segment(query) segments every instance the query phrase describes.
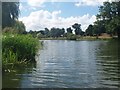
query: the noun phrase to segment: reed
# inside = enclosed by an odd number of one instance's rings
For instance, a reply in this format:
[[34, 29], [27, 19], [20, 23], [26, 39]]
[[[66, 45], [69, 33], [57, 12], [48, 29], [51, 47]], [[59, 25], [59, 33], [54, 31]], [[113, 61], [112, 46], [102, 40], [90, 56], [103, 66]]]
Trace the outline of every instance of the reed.
[[4, 34], [2, 37], [2, 61], [3, 67], [9, 64], [12, 64], [13, 65], [17, 63], [19, 64], [19, 63], [31, 61], [35, 61], [35, 55], [36, 55], [38, 50], [40, 46], [39, 40], [36, 38], [34, 38], [30, 35], [26, 35], [10, 34]]

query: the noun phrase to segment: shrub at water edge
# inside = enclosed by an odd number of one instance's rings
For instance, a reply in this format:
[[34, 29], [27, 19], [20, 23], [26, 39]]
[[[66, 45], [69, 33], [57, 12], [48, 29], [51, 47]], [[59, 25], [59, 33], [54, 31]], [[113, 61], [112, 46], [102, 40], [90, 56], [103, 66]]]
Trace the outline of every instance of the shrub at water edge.
[[38, 39], [34, 38], [30, 35], [25, 35], [9, 34], [5, 34], [4, 36], [3, 34], [2, 41], [2, 60], [3, 66], [7, 64], [14, 64], [19, 62], [30, 61], [35, 61], [35, 56], [37, 52], [39, 47], [39, 43]]

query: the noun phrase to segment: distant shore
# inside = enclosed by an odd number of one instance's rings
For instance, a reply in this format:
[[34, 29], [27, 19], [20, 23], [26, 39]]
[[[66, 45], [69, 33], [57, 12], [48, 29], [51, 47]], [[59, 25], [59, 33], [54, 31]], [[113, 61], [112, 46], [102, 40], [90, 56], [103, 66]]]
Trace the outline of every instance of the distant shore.
[[[115, 38], [113, 37], [109, 37], [101, 36], [95, 37], [97, 36], [80, 36], [82, 37], [78, 37], [75, 39], [72, 40], [109, 40]], [[67, 37], [58, 37], [52, 38], [54, 37], [51, 37], [47, 38], [41, 38], [41, 40], [70, 40], [72, 39], [67, 39]]]

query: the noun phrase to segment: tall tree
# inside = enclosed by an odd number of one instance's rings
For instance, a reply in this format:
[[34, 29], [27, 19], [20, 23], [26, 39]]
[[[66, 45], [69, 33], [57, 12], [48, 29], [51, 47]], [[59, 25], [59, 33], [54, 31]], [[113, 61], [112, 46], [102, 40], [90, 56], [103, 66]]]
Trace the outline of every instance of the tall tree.
[[15, 20], [17, 20], [19, 15], [19, 2], [2, 2], [2, 28], [9, 27], [10, 27], [15, 24]]
[[120, 24], [119, 26], [120, 20], [120, 1], [115, 1], [117, 2], [110, 2], [112, 3], [108, 2], [104, 2], [102, 7], [101, 5], [99, 9], [99, 14], [97, 16], [97, 21], [102, 21], [105, 26], [105, 27], [107, 31], [107, 32], [112, 33], [117, 33], [117, 34], [120, 39]]
[[81, 24], [76, 23], [73, 25], [72, 26], [75, 30], [75, 34], [78, 35], [82, 35]]
[[49, 29], [47, 28], [45, 28], [45, 35], [48, 35], [49, 31]]
[[62, 36], [65, 32], [64, 29], [56, 28], [52, 27], [54, 28], [51, 28], [50, 32], [50, 36], [53, 37], [58, 37]]
[[70, 26], [68, 29], [67, 27], [67, 33], [72, 33], [73, 30], [72, 30]]
[[92, 36], [93, 34], [93, 25], [90, 24], [86, 30], [85, 33], [86, 31], [86, 35]]

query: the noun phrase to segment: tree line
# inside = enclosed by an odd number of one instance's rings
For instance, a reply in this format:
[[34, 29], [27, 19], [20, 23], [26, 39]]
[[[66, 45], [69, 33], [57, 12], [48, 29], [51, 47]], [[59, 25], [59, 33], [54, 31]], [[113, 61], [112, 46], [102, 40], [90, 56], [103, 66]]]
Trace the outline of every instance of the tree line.
[[[111, 36], [116, 35], [120, 38], [120, 1], [117, 2], [104, 2], [102, 6], [99, 6], [99, 12], [96, 16], [97, 20], [95, 21], [93, 25], [91, 23], [85, 31], [84, 33], [81, 28], [81, 24], [77, 23], [73, 24], [72, 26], [67, 28], [67, 29], [62, 28], [58, 28], [54, 27], [50, 29], [46, 28], [44, 30], [34, 31], [30, 30], [29, 32], [26, 31], [24, 23], [20, 21], [18, 21], [19, 11], [19, 2], [2, 2], [2, 24], [3, 32], [9, 32], [13, 33], [26, 34], [28, 33], [34, 35], [32, 36], [45, 37], [62, 37], [68, 35], [72, 35], [73, 37], [73, 30], [75, 34], [74, 35], [77, 35], [84, 36], [82, 35], [91, 36], [97, 35], [98, 36], [102, 33], [107, 33], [111, 35]], [[11, 29], [9, 28], [5, 28], [7, 27], [11, 27]]]
[[32, 34], [34, 37], [37, 36], [40, 38], [43, 37], [55, 37], [53, 38], [58, 37], [65, 37], [69, 35], [73, 35], [73, 32], [76, 33], [74, 35], [83, 35], [84, 33], [81, 28], [81, 24], [76, 23], [72, 25], [72, 29], [71, 27], [65, 28], [67, 29], [63, 28], [56, 28], [54, 27], [50, 29], [46, 28], [45, 29], [45, 30], [34, 31], [30, 30], [28, 33]]
[[99, 35], [102, 33], [107, 33], [111, 35], [111, 36], [115, 35], [119, 36], [117, 37], [120, 38], [120, 1], [116, 2], [110, 2], [112, 3], [108, 2], [104, 2], [102, 6], [99, 7], [99, 14], [96, 15], [97, 20], [94, 22], [94, 25], [89, 25], [87, 29], [86, 30], [86, 34], [91, 36], [92, 35], [96, 34]]

